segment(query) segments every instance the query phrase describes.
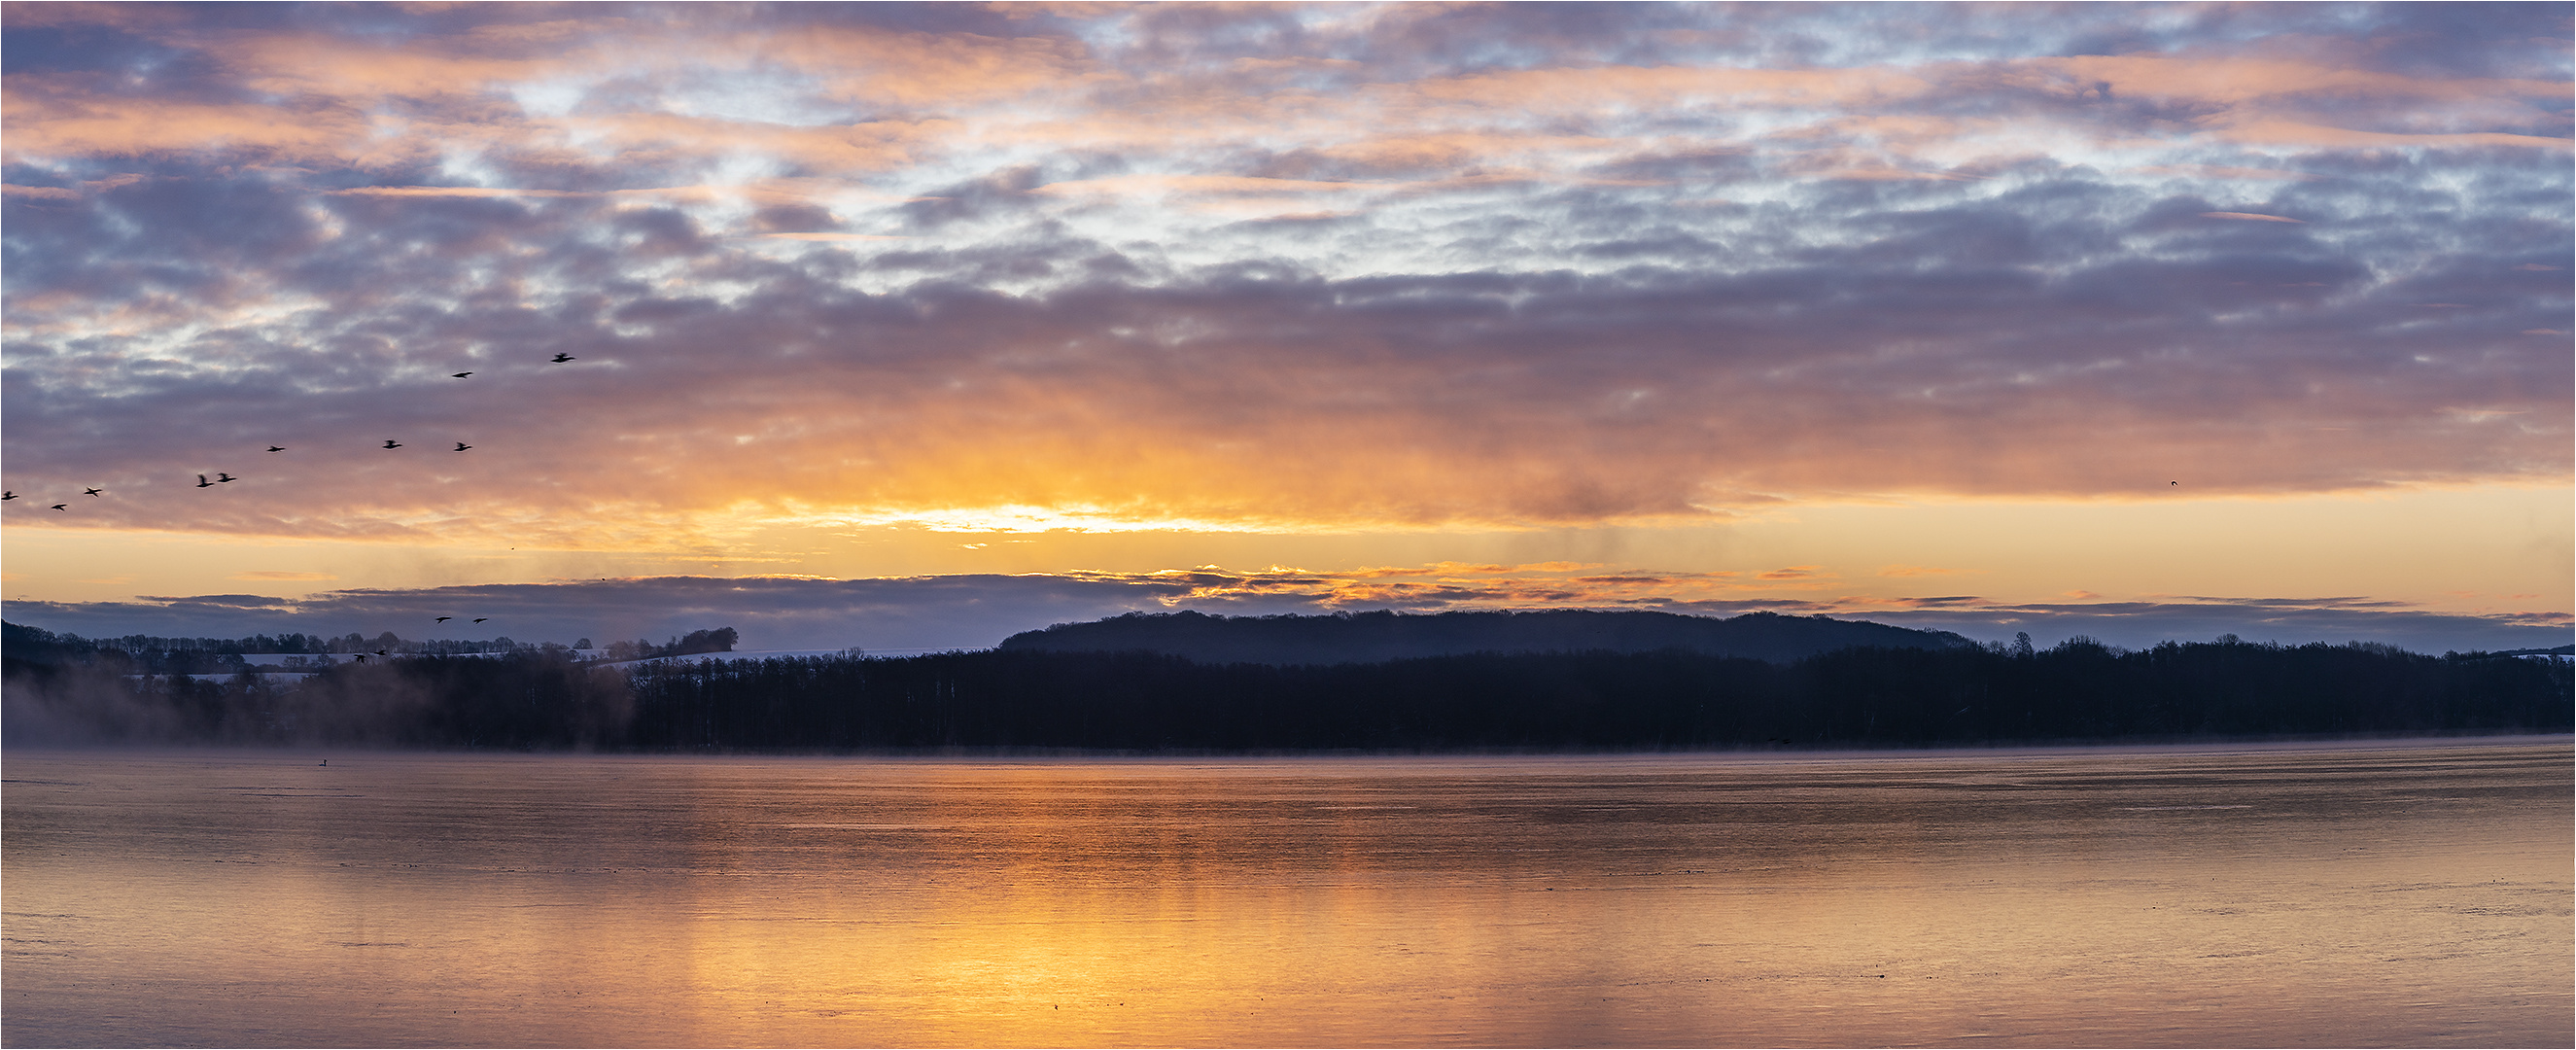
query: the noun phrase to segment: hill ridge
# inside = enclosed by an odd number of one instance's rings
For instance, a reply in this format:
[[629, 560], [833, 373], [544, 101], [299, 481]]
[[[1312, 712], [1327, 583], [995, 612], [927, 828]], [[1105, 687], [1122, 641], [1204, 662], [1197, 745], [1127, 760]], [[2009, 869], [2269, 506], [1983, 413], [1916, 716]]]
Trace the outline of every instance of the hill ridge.
[[1783, 663], [1834, 650], [1857, 647], [1948, 649], [1977, 644], [1952, 632], [1911, 629], [1864, 621], [1756, 612], [1725, 618], [1646, 610], [1539, 609], [1402, 613], [1385, 610], [1353, 613], [1228, 616], [1187, 610], [1170, 613], [1134, 612], [1091, 622], [1058, 624], [1009, 636], [998, 647], [1009, 651], [1070, 652], [1149, 652], [1216, 664], [1334, 665], [1477, 653], [1614, 652], [1627, 653], [1678, 650]]

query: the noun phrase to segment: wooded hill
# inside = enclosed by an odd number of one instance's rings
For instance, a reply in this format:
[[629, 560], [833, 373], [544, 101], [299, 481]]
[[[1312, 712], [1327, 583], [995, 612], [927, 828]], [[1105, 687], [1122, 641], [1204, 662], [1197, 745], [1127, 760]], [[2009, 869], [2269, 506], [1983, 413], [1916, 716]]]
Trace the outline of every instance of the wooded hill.
[[1164, 614], [1134, 613], [1087, 623], [1063, 624], [1011, 636], [999, 646], [1005, 652], [1142, 652], [1181, 657], [1202, 663], [1315, 664], [1361, 664], [1446, 655], [1550, 653], [1637, 653], [1673, 651], [1783, 663], [1852, 647], [1947, 649], [1975, 644], [1951, 632], [1915, 630], [1868, 622], [1757, 612], [1726, 619], [1647, 611], [1535, 610], [1408, 614], [1383, 611], [1334, 615], [1218, 616], [1189, 611]]

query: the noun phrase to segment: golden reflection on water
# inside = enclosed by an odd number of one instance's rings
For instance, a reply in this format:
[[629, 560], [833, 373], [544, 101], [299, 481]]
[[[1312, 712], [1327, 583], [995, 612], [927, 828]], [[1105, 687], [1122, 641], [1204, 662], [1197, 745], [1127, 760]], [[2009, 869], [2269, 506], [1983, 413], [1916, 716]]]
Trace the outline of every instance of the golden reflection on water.
[[2565, 1044], [2571, 1036], [2570, 749], [2564, 740], [2412, 745], [1874, 756], [1016, 762], [347, 755], [21, 753], [7, 755], [0, 1035], [9, 1045], [1126, 1045]]

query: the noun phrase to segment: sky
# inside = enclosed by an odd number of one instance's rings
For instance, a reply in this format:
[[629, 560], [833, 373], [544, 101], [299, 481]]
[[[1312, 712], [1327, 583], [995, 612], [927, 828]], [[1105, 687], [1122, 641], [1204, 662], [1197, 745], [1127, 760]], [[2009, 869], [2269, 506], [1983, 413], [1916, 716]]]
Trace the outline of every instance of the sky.
[[2566, 644], [2576, 626], [2570, 20], [2567, 5], [626, 5], [44, 5], [0, 7], [0, 409], [0, 607], [11, 622], [88, 635], [279, 632], [600, 641], [734, 625], [748, 648], [981, 648], [1017, 631], [1134, 610], [1251, 613], [1564, 607], [1824, 614], [2007, 639], [2378, 641], [2429, 652]]

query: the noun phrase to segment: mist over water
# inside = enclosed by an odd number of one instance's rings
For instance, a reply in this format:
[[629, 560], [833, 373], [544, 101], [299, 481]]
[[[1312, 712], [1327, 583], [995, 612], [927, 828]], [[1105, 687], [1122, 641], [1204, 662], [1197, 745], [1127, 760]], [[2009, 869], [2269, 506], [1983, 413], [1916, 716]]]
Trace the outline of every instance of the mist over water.
[[2561, 737], [2385, 744], [1865, 755], [1026, 761], [450, 755], [258, 752], [8, 752], [5, 761], [5, 1042], [9, 1045], [1387, 1045], [2564, 1045], [2571, 1037], [2571, 748]]

